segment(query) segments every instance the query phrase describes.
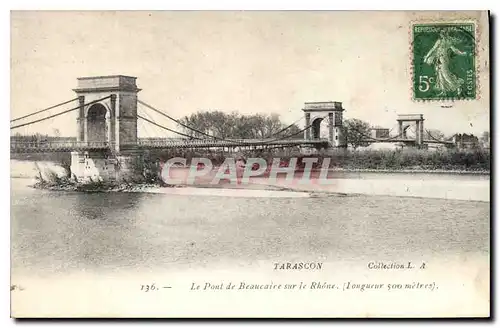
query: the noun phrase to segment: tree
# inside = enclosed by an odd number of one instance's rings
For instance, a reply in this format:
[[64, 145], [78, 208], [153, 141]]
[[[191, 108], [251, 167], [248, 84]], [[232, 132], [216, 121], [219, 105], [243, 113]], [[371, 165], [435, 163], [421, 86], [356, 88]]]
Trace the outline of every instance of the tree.
[[[291, 125], [283, 123], [278, 114], [263, 115], [265, 114], [242, 115], [235, 112], [229, 114], [219, 111], [207, 111], [203, 112], [198, 112], [182, 118], [180, 122], [186, 126], [180, 126], [184, 133], [195, 137], [204, 138], [208, 138], [208, 135], [223, 139], [254, 139], [277, 138], [290, 136], [290, 138], [302, 138], [299, 127], [295, 124]], [[193, 130], [201, 131], [199, 133]]]
[[358, 119], [346, 119], [344, 122], [345, 131], [347, 143], [355, 149], [359, 147], [365, 147], [370, 145], [369, 139], [370, 135], [370, 126], [368, 123]]

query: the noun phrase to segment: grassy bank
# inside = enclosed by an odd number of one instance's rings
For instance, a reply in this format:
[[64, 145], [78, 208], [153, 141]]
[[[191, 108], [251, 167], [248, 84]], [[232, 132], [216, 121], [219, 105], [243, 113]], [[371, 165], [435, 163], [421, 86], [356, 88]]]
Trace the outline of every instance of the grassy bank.
[[[291, 157], [299, 157], [299, 166], [302, 158], [309, 157], [318, 158], [318, 163], [322, 163], [325, 158], [331, 158], [329, 167], [333, 169], [359, 171], [375, 171], [386, 172], [390, 171], [429, 172], [457, 173], [464, 172], [481, 172], [490, 173], [491, 157], [490, 152], [481, 149], [469, 150], [450, 150], [434, 151], [411, 149], [404, 150], [330, 150], [307, 156], [302, 155], [297, 151], [293, 152], [265, 151], [260, 150], [240, 153], [246, 158], [257, 157], [266, 159], [270, 166], [272, 159], [279, 157], [285, 164]], [[166, 151], [147, 151], [144, 158], [143, 181], [134, 181], [130, 183], [135, 185], [145, 183], [159, 185], [161, 181], [158, 176], [160, 168], [160, 163], [175, 157], [185, 158], [188, 164], [195, 157], [208, 157], [214, 166], [221, 165], [228, 156], [234, 158], [235, 153], [231, 154], [219, 152], [198, 150], [168, 150]], [[30, 155], [22, 154], [10, 157], [16, 159], [34, 161], [51, 161], [59, 164], [69, 172], [71, 159], [69, 154], [55, 153], [51, 154], [36, 154]], [[45, 181], [45, 183], [63, 183], [50, 178], [55, 181]]]
[[491, 160], [489, 151], [479, 150], [458, 151], [450, 150], [437, 151], [415, 150], [389, 151], [383, 150], [351, 151], [337, 151], [328, 155], [332, 160], [331, 166], [347, 169], [390, 170], [420, 170], [431, 171], [435, 170], [444, 171], [490, 171]]
[[[293, 157], [299, 157], [299, 163], [301, 162], [300, 158], [310, 157], [319, 159], [318, 163], [322, 163], [325, 158], [330, 158], [330, 168], [350, 170], [364, 170], [399, 171], [408, 170], [412, 171], [489, 172], [491, 163], [490, 152], [481, 149], [469, 150], [447, 150], [435, 151], [411, 149], [403, 150], [331, 150], [312, 155], [302, 155], [298, 152], [256, 151], [242, 153], [246, 157], [258, 157], [266, 159], [268, 164], [272, 163], [272, 159], [278, 157], [286, 162]], [[226, 157], [234, 157], [234, 155], [210, 152], [196, 151], [166, 151], [162, 152], [150, 153], [146, 161], [150, 163], [167, 160], [174, 157], [184, 157], [188, 163], [195, 157], [207, 157], [212, 160], [212, 165], [219, 165], [223, 163]]]

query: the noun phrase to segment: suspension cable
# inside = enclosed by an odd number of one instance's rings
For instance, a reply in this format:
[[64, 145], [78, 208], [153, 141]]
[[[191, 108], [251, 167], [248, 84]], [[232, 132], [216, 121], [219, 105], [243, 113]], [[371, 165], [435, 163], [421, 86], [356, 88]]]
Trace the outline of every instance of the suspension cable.
[[[153, 125], [152, 127], [155, 134], [156, 135], [162, 135], [162, 131], [166, 126], [159, 123], [156, 124], [162, 125], [163, 126], [159, 128], [157, 125]], [[142, 113], [141, 115], [147, 119], [156, 123], [156, 120], [154, 119], [154, 115], [150, 115], [147, 110], [142, 110], [141, 113]], [[193, 138], [191, 135], [190, 138]], [[177, 130], [174, 131], [178, 132]]]
[[301, 120], [304, 118], [302, 117], [300, 118], [291, 124], [280, 130], [276, 132], [269, 135], [268, 138], [272, 138], [270, 137], [275, 136], [285, 131], [293, 126]]
[[[167, 114], [149, 105], [138, 99], [138, 103], [139, 103], [152, 110], [166, 117], [171, 120], [188, 129], [211, 138], [222, 141], [230, 142], [234, 142], [235, 140], [228, 139], [217, 137], [196, 129], [185, 124], [173, 118]], [[242, 144], [254, 144], [254, 142], [247, 142], [239, 140]], [[279, 139], [268, 141], [263, 140], [263, 143], [276, 141], [279, 140], [284, 139], [282, 138], [280, 139]], [[196, 139], [202, 140], [202, 138], [198, 138]]]
[[[294, 136], [299, 134], [303, 132], [314, 125], [314, 122], [307, 126], [295, 133], [271, 140], [264, 140], [263, 143], [271, 143], [277, 141], [284, 140], [282, 139], [287, 139]], [[328, 116], [326, 115], [321, 119], [324, 119]]]
[[426, 130], [425, 131], [427, 135], [431, 140], [437, 141], [441, 141], [443, 140], [439, 140], [433, 136], [430, 132], [431, 131]]
[[[151, 133], [151, 137], [152, 136], [162, 135], [161, 131], [158, 127], [154, 126], [149, 126], [148, 124], [143, 124], [144, 128], [148, 130], [148, 134], [149, 132], [149, 127], [151, 127], [153, 133]], [[154, 119], [146, 112], [148, 111], [141, 111], [141, 113], [139, 114], [138, 112], [138, 115], [143, 115], [146, 118], [152, 121], [154, 121]], [[146, 123], [145, 121], [143, 122], [141, 120], [141, 123]]]
[[140, 139], [145, 137], [139, 137], [139, 131], [145, 131], [146, 138], [147, 138], [151, 135], [152, 135], [149, 130], [149, 127], [146, 127], [146, 123], [141, 120], [137, 120], [137, 132], [138, 130], [137, 138]]
[[204, 132], [198, 130], [194, 128], [190, 127], [176, 119], [175, 119], [167, 114], [147, 104], [138, 99], [137, 102], [152, 110], [164, 116], [182, 126], [188, 129], [204, 135], [211, 138], [222, 140], [224, 141], [225, 139], [210, 135]]
[[11, 130], [25, 126], [37, 123], [54, 117], [62, 115], [80, 108], [83, 106], [85, 106], [93, 104], [109, 98], [112, 96], [108, 96], [97, 100], [95, 100], [90, 102], [59, 113], [40, 119], [26, 123], [17, 125], [10, 128]]
[[444, 138], [441, 140], [434, 137], [429, 130], [425, 129], [426, 132], [430, 138], [436, 141], [443, 142], [449, 141], [453, 139], [453, 137], [452, 137], [445, 139]]
[[75, 98], [68, 101], [63, 102], [47, 108], [37, 111], [27, 115], [10, 120], [10, 122], [14, 122], [31, 116], [44, 112], [57, 107], [67, 104], [74, 101], [78, 99], [79, 98]]
[[[355, 131], [357, 132], [366, 138], [370, 139], [372, 141], [390, 141], [396, 139], [403, 136], [401, 135], [403, 134], [399, 134], [399, 133], [395, 136], [383, 139], [379, 139], [368, 136], [362, 133], [358, 130]], [[402, 133], [410, 127], [411, 126], [407, 126], [403, 128], [403, 132]], [[394, 128], [393, 126], [389, 131], [389, 134]]]
[[150, 120], [143, 117], [138, 114], [137, 113], [137, 117], [142, 119], [143, 120], [156, 126], [171, 132], [187, 137], [191, 139], [193, 138], [195, 139], [202, 140], [202, 139], [197, 137], [191, 136], [188, 135], [171, 129], [163, 126]]
[[[187, 125], [173, 118], [167, 114], [138, 99], [137, 102], [152, 110], [162, 115], [184, 127], [188, 129], [212, 138], [220, 140], [229, 142], [233, 142], [236, 140], [226, 139], [214, 136], [198, 130]], [[262, 140], [262, 144], [272, 143], [273, 142], [278, 141], [292, 137], [301, 133], [312, 126], [314, 124], [312, 123], [301, 130], [295, 133], [271, 140]], [[248, 142], [237, 140], [243, 144], [249, 143], [251, 144], [255, 144], [255, 142]], [[328, 116], [326, 115], [321, 119], [324, 119]], [[196, 138], [201, 140], [203, 138]]]
[[416, 137], [418, 133], [417, 132], [415, 128], [414, 130], [414, 127], [410, 125], [408, 125], [407, 129], [414, 134], [415, 134], [415, 138]]
[[358, 129], [354, 128], [351, 128], [355, 131], [354, 132], [362, 136], [363, 137], [369, 139], [367, 140], [368, 142], [373, 141], [371, 142], [378, 141], [385, 141], [397, 138], [398, 136], [385, 139], [377, 139], [370, 136], [362, 132]]
[[354, 128], [352, 128], [354, 131], [355, 132], [362, 136], [363, 137], [367, 138], [368, 139], [371, 141], [376, 141], [380, 139], [377, 139], [365, 134], [358, 129]]

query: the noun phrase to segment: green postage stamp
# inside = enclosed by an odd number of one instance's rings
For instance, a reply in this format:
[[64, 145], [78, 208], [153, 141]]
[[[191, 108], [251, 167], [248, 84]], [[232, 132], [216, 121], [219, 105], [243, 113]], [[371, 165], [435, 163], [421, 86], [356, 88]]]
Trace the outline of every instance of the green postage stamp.
[[476, 74], [476, 31], [474, 22], [466, 23], [416, 23], [412, 25], [412, 53], [413, 75], [412, 87], [414, 100], [471, 100], [476, 98], [478, 92]]

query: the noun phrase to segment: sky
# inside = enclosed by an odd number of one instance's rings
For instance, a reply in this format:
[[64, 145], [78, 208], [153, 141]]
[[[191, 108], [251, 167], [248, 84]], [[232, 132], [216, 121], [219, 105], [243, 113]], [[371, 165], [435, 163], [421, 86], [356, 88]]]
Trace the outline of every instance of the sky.
[[[222, 12], [153, 11], [93, 12], [12, 11], [11, 16], [11, 117], [15, 118], [75, 97], [76, 77], [121, 74], [135, 76], [141, 91], [138, 98], [175, 117], [181, 117], [202, 110], [237, 111], [244, 114], [277, 112], [286, 123], [292, 123], [303, 116], [303, 103], [311, 101], [341, 101], [345, 109], [344, 117], [362, 119], [375, 126], [395, 128], [397, 114], [424, 114], [426, 129], [438, 129], [449, 135], [458, 132], [480, 134], [489, 129], [489, 86], [488, 27], [484, 24], [486, 17], [480, 13], [339, 12], [304, 11]], [[479, 19], [478, 56], [480, 100], [444, 102], [416, 102], [411, 99], [410, 21], [435, 18], [451, 19]], [[52, 133], [57, 128], [62, 135], [76, 135], [76, 112], [14, 131]], [[172, 136], [143, 122], [139, 127], [139, 136]], [[175, 123], [148, 112], [159, 123], [176, 129]], [[51, 114], [71, 107], [50, 110]], [[147, 111], [140, 106], [139, 113]]]

